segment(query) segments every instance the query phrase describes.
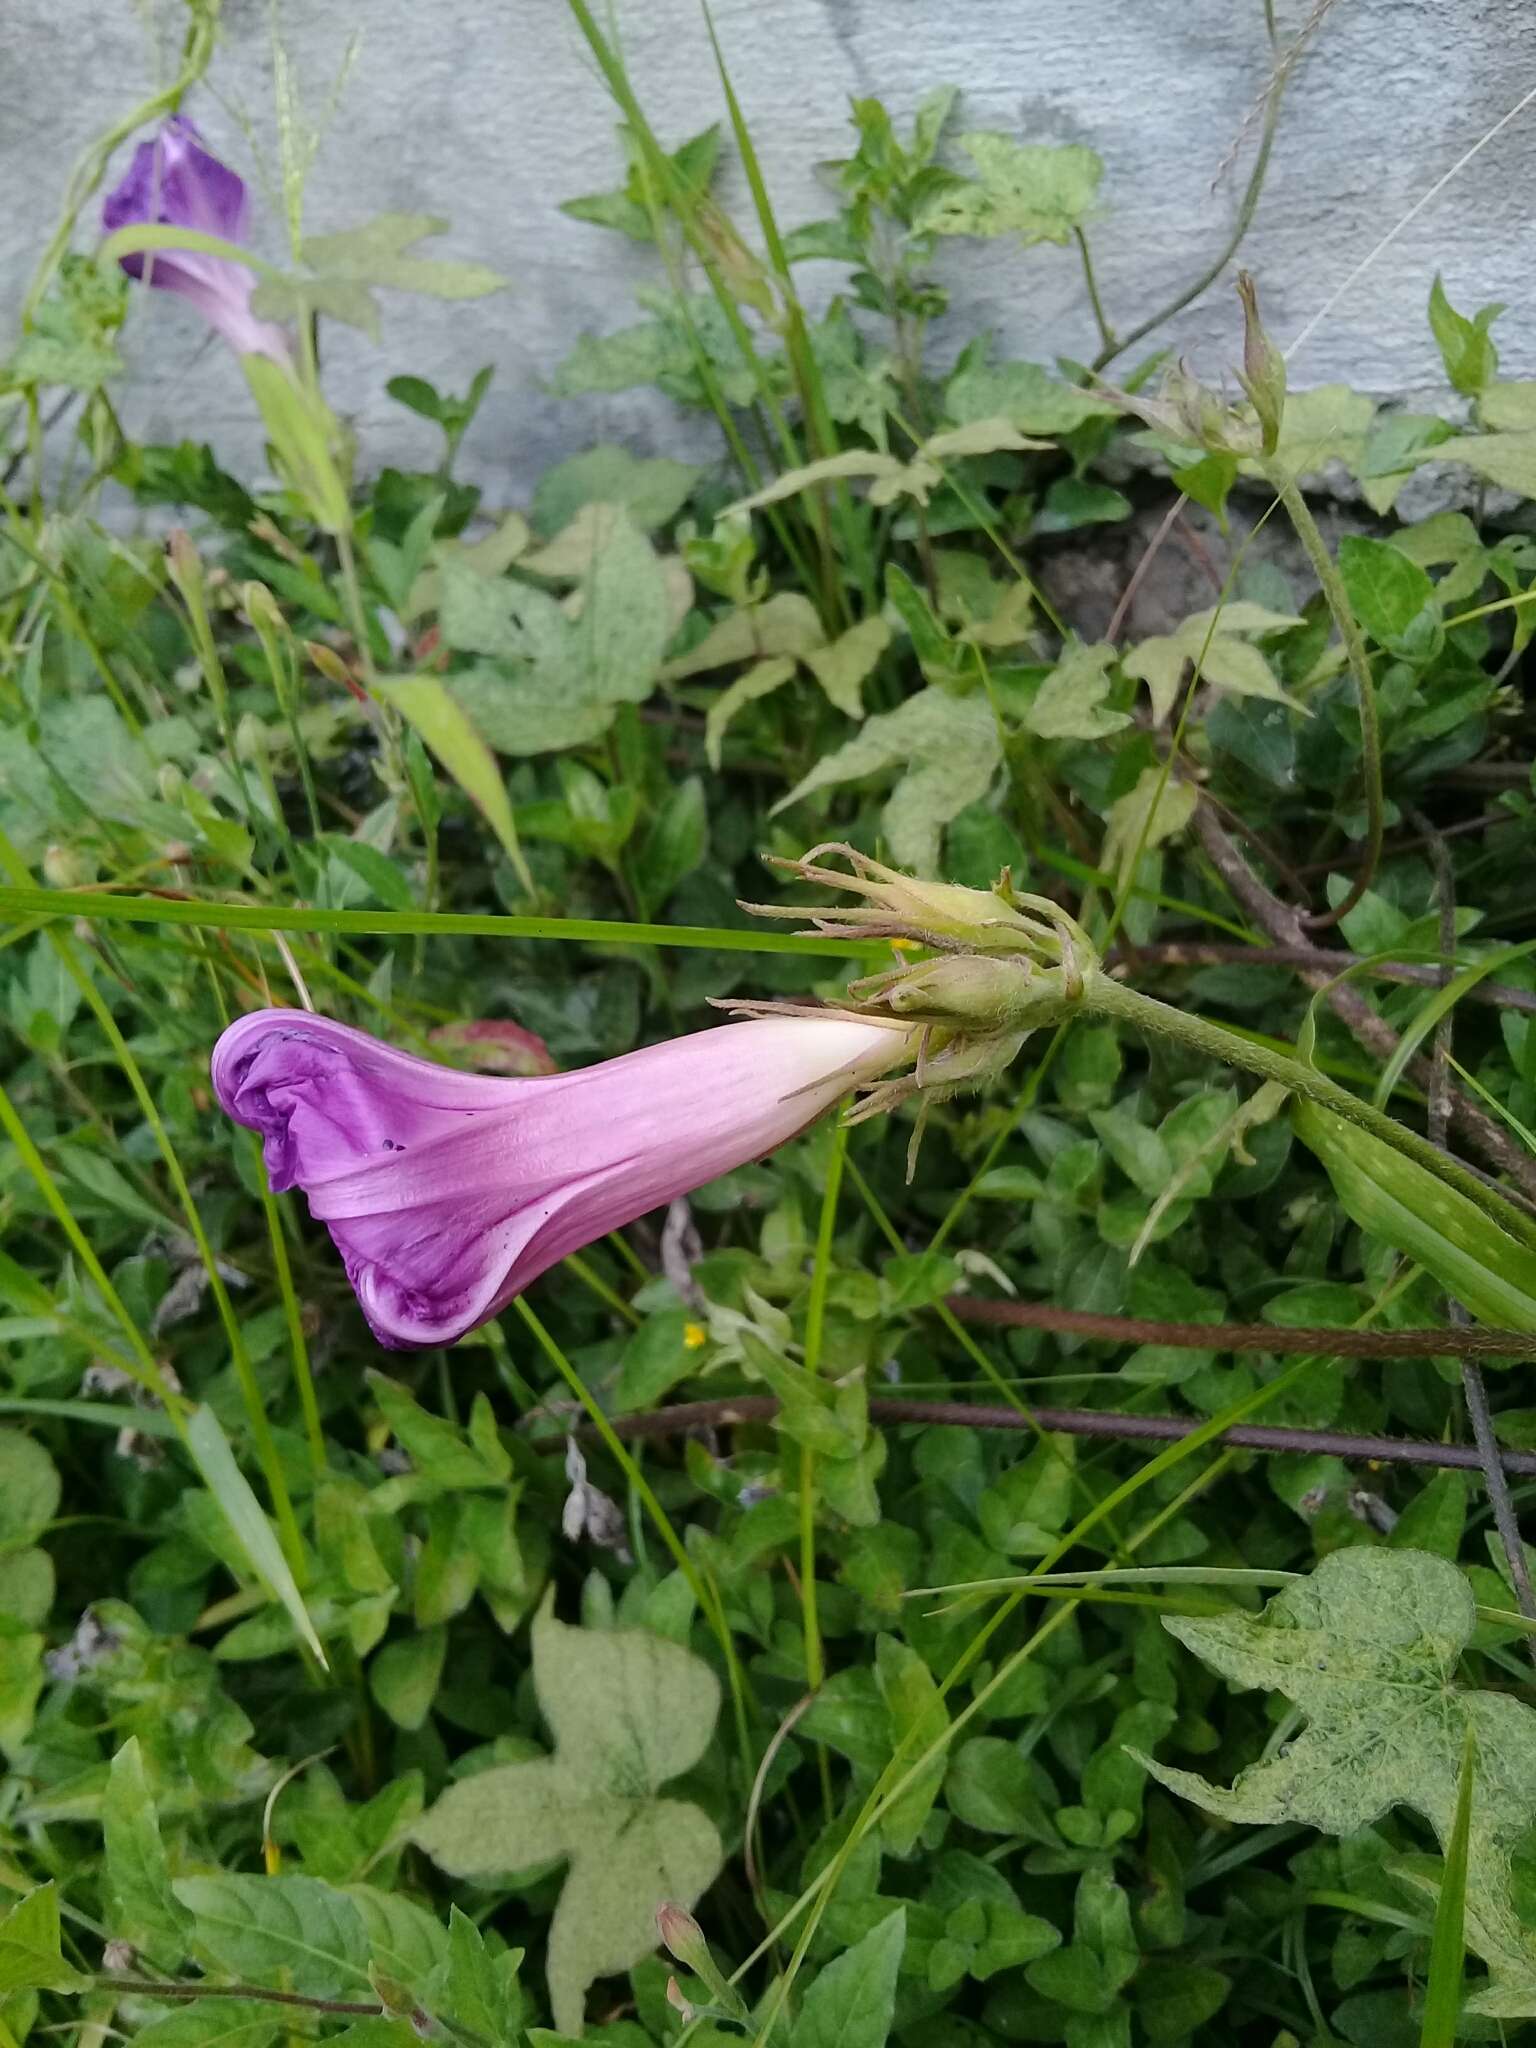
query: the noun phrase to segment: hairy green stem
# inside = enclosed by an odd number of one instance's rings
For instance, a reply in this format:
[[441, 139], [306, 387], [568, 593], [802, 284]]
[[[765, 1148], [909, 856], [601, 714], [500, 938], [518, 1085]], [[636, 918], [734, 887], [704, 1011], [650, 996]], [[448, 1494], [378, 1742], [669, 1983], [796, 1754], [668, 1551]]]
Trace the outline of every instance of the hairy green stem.
[[1345, 897], [1330, 911], [1303, 920], [1311, 929], [1321, 929], [1337, 924], [1359, 902], [1371, 885], [1379, 862], [1384, 833], [1382, 746], [1378, 713], [1368, 653], [1341, 577], [1307, 503], [1291, 474], [1272, 456], [1258, 458], [1266, 478], [1280, 500], [1311, 563], [1339, 632], [1356, 689], [1360, 719], [1367, 825], [1365, 856]]
[[1281, 1084], [1291, 1093], [1315, 1102], [1378, 1138], [1477, 1205], [1491, 1220], [1523, 1244], [1536, 1246], [1536, 1226], [1510, 1203], [1425, 1138], [1357, 1096], [1304, 1061], [1238, 1035], [1196, 1014], [1172, 1008], [1100, 972], [1087, 978], [1082, 1006], [1089, 1014], [1116, 1019]]

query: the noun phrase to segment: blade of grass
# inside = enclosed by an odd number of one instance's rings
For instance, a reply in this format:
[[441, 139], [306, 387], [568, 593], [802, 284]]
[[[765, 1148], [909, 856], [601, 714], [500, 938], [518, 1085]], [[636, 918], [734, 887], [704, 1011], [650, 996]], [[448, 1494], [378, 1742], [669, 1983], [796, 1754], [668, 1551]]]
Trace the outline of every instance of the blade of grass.
[[1445, 1856], [1431, 1944], [1420, 2048], [1454, 2048], [1459, 2038], [1465, 1954], [1465, 1915], [1470, 1827], [1476, 1774], [1476, 1748], [1474, 1730], [1470, 1721], [1465, 1732], [1454, 1821]]
[[889, 951], [881, 942], [730, 928], [675, 926], [619, 921], [492, 914], [373, 910], [340, 910], [173, 897], [116, 895], [105, 891], [68, 891], [7, 884], [0, 887], [0, 916], [189, 926], [220, 931], [242, 930], [398, 936], [432, 935], [656, 946], [854, 960], [885, 960]]
[[[848, 1127], [840, 1119], [833, 1128], [831, 1154], [827, 1164], [806, 1316], [803, 1362], [807, 1374], [819, 1373], [838, 1201], [848, 1146]], [[825, 1682], [825, 1661], [819, 1621], [816, 1574], [817, 1560], [816, 1521], [816, 1457], [810, 1444], [801, 1445], [799, 1481], [800, 1593], [808, 1687], [814, 1695]], [[824, 1808], [829, 1823], [834, 1813], [830, 1766], [825, 1744], [816, 1745]]]
[[193, 1410], [186, 1431], [187, 1446], [205, 1486], [221, 1508], [259, 1578], [265, 1582], [283, 1606], [300, 1637], [322, 1669], [329, 1666], [283, 1548], [235, 1458], [220, 1421], [210, 1407], [202, 1403]]

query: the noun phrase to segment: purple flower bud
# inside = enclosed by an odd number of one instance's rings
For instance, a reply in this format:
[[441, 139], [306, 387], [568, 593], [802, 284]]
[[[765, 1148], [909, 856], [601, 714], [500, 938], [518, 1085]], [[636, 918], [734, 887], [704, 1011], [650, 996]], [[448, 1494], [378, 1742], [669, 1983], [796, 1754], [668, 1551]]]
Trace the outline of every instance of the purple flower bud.
[[263, 1136], [267, 1172], [274, 1189], [303, 1188], [313, 1216], [327, 1225], [375, 1337], [393, 1349], [449, 1344], [497, 1314], [540, 1273], [586, 1244], [790, 1139], [838, 1100], [913, 1056], [918, 1033], [900, 1023], [812, 1013], [733, 1024], [652, 1046], [580, 1071], [514, 1080], [461, 1072], [394, 1050], [360, 1030], [284, 1008], [251, 1013], [222, 1033], [211, 1060], [214, 1088], [227, 1114]]
[[[103, 203], [103, 226], [107, 232], [140, 223], [186, 228], [237, 244], [244, 238], [250, 202], [244, 181], [207, 150], [194, 123], [179, 115], [169, 119], [154, 139], [138, 145], [127, 173]], [[281, 328], [254, 316], [249, 305], [255, 282], [249, 269], [233, 261], [197, 251], [170, 250], [124, 255], [121, 266], [132, 276], [189, 299], [238, 354], [262, 354], [291, 365], [289, 340]]]

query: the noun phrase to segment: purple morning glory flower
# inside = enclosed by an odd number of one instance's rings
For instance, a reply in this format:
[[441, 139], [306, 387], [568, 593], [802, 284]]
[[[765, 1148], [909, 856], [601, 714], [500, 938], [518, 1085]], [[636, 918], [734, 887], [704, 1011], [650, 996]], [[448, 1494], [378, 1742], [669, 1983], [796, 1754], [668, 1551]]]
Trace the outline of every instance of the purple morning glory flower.
[[400, 1052], [358, 1030], [292, 1009], [247, 1014], [223, 1033], [212, 1056], [212, 1083], [227, 1114], [262, 1135], [267, 1172], [274, 1189], [303, 1188], [313, 1216], [327, 1225], [375, 1337], [393, 1349], [449, 1344], [494, 1316], [546, 1269], [585, 1244], [787, 1141], [854, 1087], [870, 1083], [915, 1053], [912, 1028], [832, 1012], [777, 1016], [713, 1028], [570, 1073], [513, 1079], [461, 1072]]
[[[231, 242], [241, 242], [248, 224], [249, 196], [243, 180], [207, 149], [193, 122], [179, 115], [171, 117], [153, 140], [138, 145], [126, 175], [104, 202], [103, 225], [108, 233], [131, 224], [145, 223], [190, 229]], [[257, 318], [249, 307], [255, 279], [245, 265], [204, 253], [170, 250], [127, 255], [120, 260], [128, 274], [189, 299], [238, 354], [264, 354], [286, 365], [292, 363], [288, 339], [281, 327]]]

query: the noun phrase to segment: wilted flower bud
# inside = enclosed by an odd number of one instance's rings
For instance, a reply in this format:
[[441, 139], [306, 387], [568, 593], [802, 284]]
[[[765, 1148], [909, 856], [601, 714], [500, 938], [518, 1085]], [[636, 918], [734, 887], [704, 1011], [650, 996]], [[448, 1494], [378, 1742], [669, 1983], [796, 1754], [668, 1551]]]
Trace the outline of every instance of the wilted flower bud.
[[952, 955], [908, 967], [899, 967], [851, 984], [848, 992], [859, 1004], [906, 1019], [956, 1024], [968, 1030], [983, 1032], [1022, 1032], [1057, 1022], [1082, 998], [1084, 965], [1074, 958], [1070, 964], [1043, 969], [1024, 957], [1009, 959], [971, 955]]
[[1259, 420], [1263, 453], [1272, 454], [1277, 448], [1286, 394], [1287, 373], [1284, 358], [1269, 339], [1259, 320], [1256, 282], [1248, 271], [1238, 272], [1237, 287], [1243, 308], [1245, 324], [1244, 367], [1240, 382]]
[[240, 596], [241, 607], [253, 627], [259, 632], [278, 632], [286, 629], [287, 622], [270, 589], [260, 581], [250, 580], [242, 586]]
[[72, 848], [52, 843], [45, 851], [41, 862], [44, 879], [50, 887], [63, 890], [77, 889], [91, 879], [91, 870], [80, 854]]
[[237, 758], [244, 762], [257, 763], [266, 756], [268, 749], [268, 734], [264, 722], [254, 714], [247, 713], [240, 718], [235, 733], [235, 751]]
[[[880, 863], [845, 842], [819, 845], [797, 860], [769, 857], [768, 864], [799, 880], [854, 894], [867, 900], [829, 913], [779, 905], [743, 904], [754, 915], [789, 918], [810, 915], [814, 932], [826, 936], [908, 938], [947, 951], [1022, 955], [1043, 961], [1061, 958], [1061, 930], [1071, 920], [1050, 900], [1013, 891], [1006, 869], [991, 891], [913, 877]], [[825, 853], [842, 855], [852, 872], [816, 864]]]
[[697, 1920], [679, 1904], [665, 1901], [656, 1911], [657, 1932], [661, 1943], [673, 1957], [702, 1979], [710, 1965], [710, 1955], [707, 1943]]
[[169, 804], [177, 803], [185, 783], [185, 776], [181, 768], [173, 762], [164, 762], [157, 772], [157, 788], [161, 800]]

